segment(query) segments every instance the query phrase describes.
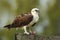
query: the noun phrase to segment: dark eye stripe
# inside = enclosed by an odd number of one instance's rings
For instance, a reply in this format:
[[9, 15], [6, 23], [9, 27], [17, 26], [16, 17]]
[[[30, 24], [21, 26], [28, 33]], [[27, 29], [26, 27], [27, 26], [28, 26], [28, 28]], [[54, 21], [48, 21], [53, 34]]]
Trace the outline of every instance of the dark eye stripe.
[[34, 10], [37, 11], [39, 10]]

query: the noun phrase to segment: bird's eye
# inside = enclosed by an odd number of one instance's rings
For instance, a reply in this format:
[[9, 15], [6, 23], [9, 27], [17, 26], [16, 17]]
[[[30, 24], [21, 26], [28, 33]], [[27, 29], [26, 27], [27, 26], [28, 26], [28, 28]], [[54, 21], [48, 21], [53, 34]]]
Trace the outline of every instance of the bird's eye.
[[39, 10], [34, 10], [37, 12]]
[[39, 12], [39, 10], [34, 10], [37, 12]]

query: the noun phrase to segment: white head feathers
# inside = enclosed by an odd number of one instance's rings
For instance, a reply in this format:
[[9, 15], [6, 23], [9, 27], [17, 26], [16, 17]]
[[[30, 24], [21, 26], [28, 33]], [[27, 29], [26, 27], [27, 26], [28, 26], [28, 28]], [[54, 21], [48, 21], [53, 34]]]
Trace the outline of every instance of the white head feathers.
[[39, 9], [37, 8], [33, 8], [31, 11], [31, 12], [36, 13], [40, 12], [39, 11]]

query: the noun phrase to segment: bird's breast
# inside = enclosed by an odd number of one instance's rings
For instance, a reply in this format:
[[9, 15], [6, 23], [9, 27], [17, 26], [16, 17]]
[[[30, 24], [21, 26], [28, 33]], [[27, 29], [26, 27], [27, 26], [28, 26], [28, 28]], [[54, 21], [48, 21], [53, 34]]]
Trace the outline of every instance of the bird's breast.
[[39, 16], [38, 15], [34, 15], [33, 18], [33, 19], [29, 24], [29, 26], [33, 25], [35, 23], [39, 20]]
[[39, 17], [38, 15], [34, 15], [33, 17], [33, 21], [36, 22], [38, 21]]

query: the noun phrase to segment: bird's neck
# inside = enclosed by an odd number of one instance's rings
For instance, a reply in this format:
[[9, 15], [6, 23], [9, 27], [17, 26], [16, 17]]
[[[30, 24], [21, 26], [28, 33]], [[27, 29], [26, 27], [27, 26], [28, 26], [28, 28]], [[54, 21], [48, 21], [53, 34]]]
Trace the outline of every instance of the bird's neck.
[[35, 12], [34, 14], [32, 11], [33, 18], [33, 22], [37, 22], [39, 18], [39, 17], [38, 13]]
[[38, 13], [36, 12], [32, 12], [30, 13], [34, 16], [38, 16]]

